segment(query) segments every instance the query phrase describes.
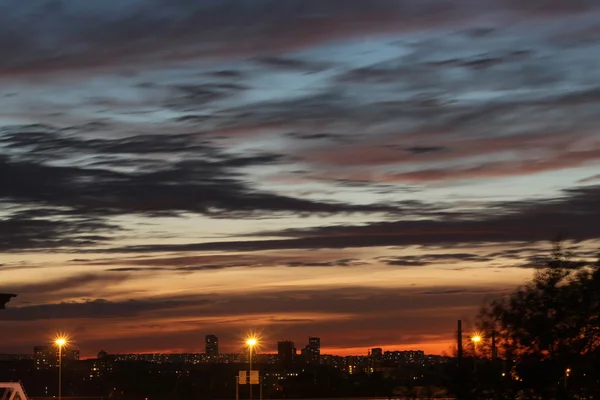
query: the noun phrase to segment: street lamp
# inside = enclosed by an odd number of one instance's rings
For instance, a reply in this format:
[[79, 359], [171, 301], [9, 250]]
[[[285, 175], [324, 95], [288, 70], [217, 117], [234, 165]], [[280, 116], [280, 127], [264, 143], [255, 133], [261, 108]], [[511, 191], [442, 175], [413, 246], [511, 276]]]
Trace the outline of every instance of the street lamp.
[[477, 380], [477, 346], [482, 340], [482, 338], [480, 334], [476, 334], [470, 337], [473, 344], [474, 348], [473, 362], [474, 366], [475, 379]]
[[249, 352], [249, 381], [250, 379], [249, 386], [249, 399], [252, 400], [252, 384], [251, 380], [252, 368], [252, 356], [253, 348], [257, 345], [258, 341], [255, 337], [251, 337], [246, 340], [246, 345], [248, 346]]
[[477, 334], [476, 334], [471, 337], [471, 340], [474, 346], [474, 357], [478, 356], [477, 355], [477, 348], [478, 344], [482, 341], [482, 339], [481, 335]]
[[571, 369], [569, 368], [568, 367], [565, 371], [565, 379], [564, 381], [565, 387], [566, 390], [568, 386], [568, 379], [571, 373]]
[[58, 348], [58, 364], [59, 369], [58, 378], [58, 400], [62, 400], [62, 348], [67, 344], [67, 340], [66, 339], [61, 337], [62, 338], [57, 338], [54, 343]]

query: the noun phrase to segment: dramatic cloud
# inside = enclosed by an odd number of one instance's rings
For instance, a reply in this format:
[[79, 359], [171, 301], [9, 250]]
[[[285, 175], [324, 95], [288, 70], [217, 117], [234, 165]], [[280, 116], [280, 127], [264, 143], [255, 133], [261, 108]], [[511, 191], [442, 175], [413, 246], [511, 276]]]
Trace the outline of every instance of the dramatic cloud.
[[132, 300], [123, 302], [113, 302], [101, 299], [91, 301], [50, 304], [10, 308], [4, 314], [5, 320], [19, 321], [53, 319], [86, 319], [135, 317], [163, 310], [167, 310], [182, 307], [187, 303], [175, 301], [164, 301], [148, 302]]
[[600, 242], [599, 185], [600, 5], [597, 1], [435, 0], [251, 0], [167, 0], [82, 2], [58, 0], [6, 1], [0, 5], [0, 238], [2, 292], [19, 294], [2, 313], [10, 321], [1, 351], [44, 343], [44, 332], [70, 331], [87, 355], [103, 348], [110, 332], [112, 351], [197, 350], [201, 335], [216, 331], [233, 351], [250, 318], [271, 342], [321, 334], [328, 350], [349, 353], [375, 346], [421, 348], [439, 353], [449, 349], [456, 318], [470, 319], [488, 293], [495, 297], [520, 284], [547, 261], [548, 241], [562, 234], [576, 262], [593, 262]]
[[61, 247], [69, 247], [91, 245], [98, 243], [107, 242], [115, 236], [113, 235], [121, 230], [118, 226], [109, 224], [97, 218], [87, 217], [83, 215], [70, 215], [69, 211], [47, 208], [41, 208], [36, 210], [17, 211], [4, 218], [0, 219], [0, 250], [31, 250]]
[[[0, 184], [3, 188], [1, 199], [8, 203], [46, 207], [42, 210], [16, 211], [1, 222], [3, 248], [7, 250], [31, 247], [45, 247], [92, 244], [106, 240], [99, 232], [117, 228], [101, 218], [121, 214], [174, 215], [184, 212], [191, 212], [220, 217], [257, 217], [265, 213], [306, 214], [315, 213], [365, 212], [370, 213], [395, 211], [394, 207], [383, 205], [360, 205], [304, 200], [251, 189], [239, 169], [281, 163], [281, 157], [275, 154], [231, 155], [203, 142], [200, 135], [171, 135], [137, 136], [120, 139], [82, 139], [60, 133], [54, 128], [41, 125], [7, 129], [0, 136], [0, 141], [10, 152], [11, 156], [0, 158]], [[201, 156], [197, 159], [170, 161], [163, 159], [170, 153]], [[86, 162], [74, 165], [68, 159], [75, 154]], [[151, 153], [157, 156], [148, 158]]]
[[311, 249], [423, 245], [445, 245], [469, 243], [504, 242], [540, 242], [552, 240], [559, 234], [574, 240], [591, 240], [600, 238], [599, 215], [596, 204], [600, 201], [600, 187], [565, 190], [565, 196], [550, 200], [489, 204], [490, 209], [466, 215], [467, 218], [453, 218], [438, 220], [431, 219], [373, 223], [364, 225], [326, 226], [304, 229], [290, 229], [279, 231], [257, 232], [250, 236], [286, 237], [287, 239], [218, 242], [195, 244], [171, 245], [147, 245], [112, 249], [111, 252], [197, 251], [253, 251], [283, 249]]

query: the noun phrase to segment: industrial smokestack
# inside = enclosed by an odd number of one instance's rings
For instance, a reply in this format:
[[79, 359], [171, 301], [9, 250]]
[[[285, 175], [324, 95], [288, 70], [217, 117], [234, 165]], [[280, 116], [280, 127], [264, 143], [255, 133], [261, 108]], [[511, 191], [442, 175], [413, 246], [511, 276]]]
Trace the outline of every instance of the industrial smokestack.
[[462, 327], [462, 321], [458, 320], [457, 340], [457, 356], [459, 360], [461, 360], [463, 356], [463, 352]]

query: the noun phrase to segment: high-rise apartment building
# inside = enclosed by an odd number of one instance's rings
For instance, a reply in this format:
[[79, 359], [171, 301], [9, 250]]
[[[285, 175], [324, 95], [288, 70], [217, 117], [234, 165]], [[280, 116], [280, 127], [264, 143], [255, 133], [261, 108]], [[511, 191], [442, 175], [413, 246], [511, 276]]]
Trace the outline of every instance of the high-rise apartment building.
[[205, 340], [205, 352], [207, 357], [216, 357], [219, 355], [218, 344], [218, 338], [216, 335], [212, 334], [210, 335], [206, 335]]
[[320, 342], [320, 338], [316, 337], [309, 337], [309, 342], [307, 348], [308, 352], [307, 357], [308, 355], [308, 362], [312, 364], [319, 364], [320, 362], [320, 349], [321, 347]]
[[379, 361], [383, 360], [383, 352], [382, 348], [372, 348], [371, 351], [371, 356], [373, 360]]
[[[51, 345], [47, 345], [43, 346], [34, 346], [34, 355], [35, 367], [37, 371], [48, 370], [58, 367], [59, 351], [57, 346]], [[65, 364], [70, 362], [79, 360], [79, 350], [63, 348], [61, 352], [62, 358], [62, 363]]]
[[277, 343], [278, 355], [279, 362], [285, 367], [289, 367], [294, 361], [296, 354], [296, 350], [292, 341], [281, 341]]

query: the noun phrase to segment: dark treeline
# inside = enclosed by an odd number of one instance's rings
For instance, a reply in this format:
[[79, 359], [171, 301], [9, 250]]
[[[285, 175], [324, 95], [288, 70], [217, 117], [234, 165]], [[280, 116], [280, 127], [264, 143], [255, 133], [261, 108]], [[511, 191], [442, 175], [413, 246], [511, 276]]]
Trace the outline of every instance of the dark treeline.
[[[532, 398], [555, 399], [600, 397], [600, 257], [594, 262], [575, 260], [562, 241], [556, 241], [546, 267], [536, 270], [532, 280], [503, 298], [492, 301], [483, 308], [477, 319], [477, 329], [483, 337], [476, 352], [471, 354], [474, 362], [462, 366], [462, 377], [467, 370], [468, 378], [462, 380], [462, 387], [456, 389], [460, 398]], [[493, 360], [492, 337], [496, 343], [497, 359]]]

